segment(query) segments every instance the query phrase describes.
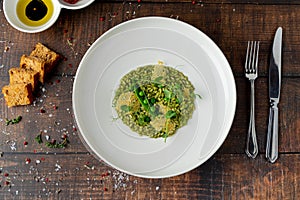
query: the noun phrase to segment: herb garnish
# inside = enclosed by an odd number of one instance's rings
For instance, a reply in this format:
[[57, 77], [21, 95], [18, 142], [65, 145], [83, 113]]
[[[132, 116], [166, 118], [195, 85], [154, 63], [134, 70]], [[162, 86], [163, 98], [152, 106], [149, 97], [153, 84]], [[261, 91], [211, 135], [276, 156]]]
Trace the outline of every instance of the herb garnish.
[[170, 101], [173, 96], [172, 92], [166, 89], [164, 89], [164, 94], [167, 101]]
[[5, 121], [6, 125], [7, 126], [11, 124], [15, 124], [19, 123], [22, 119], [22, 116], [18, 116], [17, 118], [11, 119], [7, 119], [7, 117]]
[[131, 107], [127, 105], [121, 105], [121, 107], [120, 107], [122, 111], [129, 112], [131, 109]]
[[69, 142], [67, 138], [63, 138], [65, 139], [61, 142], [57, 143], [56, 140], [50, 141], [52, 142], [46, 142], [46, 143], [45, 145], [50, 148], [62, 148], [66, 147]]
[[[53, 139], [53, 140], [49, 142], [48, 140], [45, 144], [46, 147], [53, 148], [62, 148], [66, 147], [69, 142], [69, 140], [68, 140], [66, 135], [63, 135], [62, 139], [64, 139], [60, 142], [57, 142], [57, 141]], [[40, 134], [42, 133], [38, 134], [35, 138], [36, 141], [40, 144], [44, 143], [43, 142], [42, 139], [42, 134]]]
[[145, 115], [142, 115], [138, 117], [137, 120], [137, 121], [139, 125], [144, 126], [148, 124], [151, 120], [149, 116]]
[[166, 132], [164, 132], [164, 135], [163, 133], [162, 138], [164, 138], [164, 142], [166, 143], [166, 141], [169, 136], [170, 135]]
[[202, 96], [199, 94], [195, 94], [194, 93], [195, 97], [200, 97], [198, 98], [202, 99]]
[[154, 78], [156, 79], [152, 82], [160, 84], [161, 82], [162, 79], [163, 81], [163, 76], [158, 76], [160, 77]]
[[41, 135], [43, 135], [41, 133], [39, 134], [35, 137], [35, 142], [36, 140], [39, 144], [43, 143]]
[[165, 115], [166, 119], [170, 119], [176, 116], [176, 112], [172, 110], [171, 110], [167, 111], [167, 113]]

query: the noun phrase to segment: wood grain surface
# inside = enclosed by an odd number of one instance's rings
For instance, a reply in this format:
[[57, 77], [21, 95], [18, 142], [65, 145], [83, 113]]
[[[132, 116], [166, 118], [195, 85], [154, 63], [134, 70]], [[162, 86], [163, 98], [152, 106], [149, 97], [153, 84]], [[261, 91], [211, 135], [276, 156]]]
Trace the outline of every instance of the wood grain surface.
[[[138, 199], [168, 199], [172, 200], [197, 199], [247, 199], [280, 199], [295, 200], [300, 199], [300, 86], [300, 3], [296, 1], [280, 1], [270, 0], [248, 1], [240, 0], [226, 1], [154, 0], [128, 1], [117, 0], [97, 1], [87, 7], [77, 11], [62, 9], [58, 21], [50, 28], [44, 32], [32, 34], [20, 32], [11, 27], [5, 19], [2, 6], [4, 0], [0, 0], [0, 88], [9, 83], [8, 71], [11, 67], [19, 65], [20, 57], [24, 54], [29, 54], [36, 43], [41, 42], [59, 53], [64, 57], [47, 81], [40, 89], [33, 105], [9, 108], [5, 104], [2, 93], [0, 97], [0, 199]], [[128, 175], [109, 166], [93, 157], [82, 143], [75, 122], [72, 107], [72, 93], [73, 83], [77, 68], [85, 52], [96, 39], [112, 27], [128, 20], [146, 16], [162, 16], [176, 19], [189, 23], [207, 34], [222, 50], [229, 62], [236, 81], [237, 93], [237, 103], [236, 112], [232, 127], [225, 141], [217, 153], [201, 166], [183, 175], [162, 179], [144, 179]], [[275, 31], [278, 26], [283, 26], [282, 87], [279, 118], [279, 161], [273, 164], [268, 163], [265, 158], [265, 149], [268, 114], [268, 71], [270, 51]], [[245, 143], [249, 119], [250, 97], [250, 84], [244, 76], [244, 66], [247, 40], [261, 40], [259, 60], [259, 77], [256, 82], [256, 124], [259, 147], [259, 156], [254, 160], [247, 157], [244, 152]], [[40, 133], [53, 139], [59, 140], [66, 133], [70, 142], [65, 149], [53, 149], [37, 143], [34, 139]], [[6, 126], [4, 120], [14, 118], [20, 115], [23, 119], [18, 124]]]

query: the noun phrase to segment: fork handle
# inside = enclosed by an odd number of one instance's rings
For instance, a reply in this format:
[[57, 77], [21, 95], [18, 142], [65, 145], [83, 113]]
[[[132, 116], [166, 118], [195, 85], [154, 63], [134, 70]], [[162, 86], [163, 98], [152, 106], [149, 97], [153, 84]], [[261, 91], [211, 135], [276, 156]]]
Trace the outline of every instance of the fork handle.
[[254, 80], [251, 80], [251, 94], [250, 99], [251, 101], [250, 116], [249, 128], [248, 131], [246, 145], [246, 153], [249, 157], [254, 158], [257, 156], [258, 152], [258, 146], [256, 137], [255, 120], [255, 95], [254, 84]]
[[268, 130], [267, 135], [266, 156], [267, 159], [272, 163], [273, 163], [277, 160], [278, 156], [278, 111], [277, 102], [271, 101], [270, 111], [269, 116]]

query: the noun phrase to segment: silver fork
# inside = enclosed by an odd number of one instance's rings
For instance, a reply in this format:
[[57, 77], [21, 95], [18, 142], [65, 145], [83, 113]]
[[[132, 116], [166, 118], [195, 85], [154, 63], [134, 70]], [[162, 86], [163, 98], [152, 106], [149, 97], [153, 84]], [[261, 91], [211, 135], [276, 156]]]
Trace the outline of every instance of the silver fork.
[[245, 75], [249, 80], [251, 84], [251, 100], [250, 119], [248, 133], [247, 135], [246, 148], [245, 150], [247, 155], [252, 158], [256, 157], [258, 153], [258, 146], [256, 137], [255, 120], [255, 91], [254, 82], [258, 75], [258, 61], [259, 45], [259, 41], [248, 41], [248, 45], [247, 49], [245, 65]]

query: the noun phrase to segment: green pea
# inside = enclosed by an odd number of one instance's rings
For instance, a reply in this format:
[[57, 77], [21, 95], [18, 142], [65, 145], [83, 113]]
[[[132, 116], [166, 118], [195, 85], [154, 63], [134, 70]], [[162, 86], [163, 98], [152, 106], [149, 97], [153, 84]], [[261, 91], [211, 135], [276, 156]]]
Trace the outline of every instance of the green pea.
[[144, 94], [141, 90], [139, 93], [139, 96], [144, 96]]
[[150, 122], [151, 121], [150, 117], [146, 116], [145, 115], [144, 121], [146, 122]]
[[156, 99], [155, 98], [151, 98], [151, 100], [150, 100], [152, 104], [155, 104], [156, 103]]

